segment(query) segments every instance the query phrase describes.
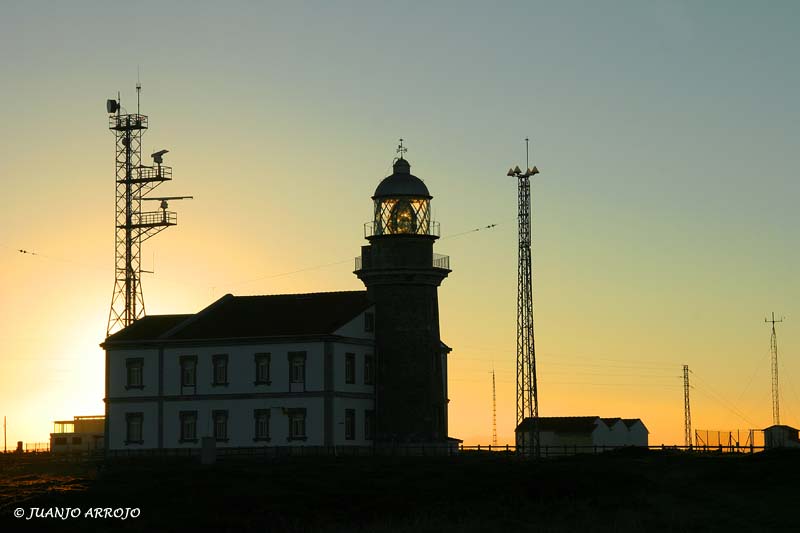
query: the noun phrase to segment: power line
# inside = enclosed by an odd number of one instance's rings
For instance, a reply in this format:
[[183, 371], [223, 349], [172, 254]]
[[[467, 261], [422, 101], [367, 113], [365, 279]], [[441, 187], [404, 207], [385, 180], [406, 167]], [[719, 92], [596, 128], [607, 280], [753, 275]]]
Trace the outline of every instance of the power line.
[[723, 397], [712, 388], [710, 384], [703, 379], [695, 372], [690, 370], [690, 373], [698, 380], [702, 381], [704, 385], [713, 396], [707, 393], [703, 390], [694, 385], [691, 388], [710, 398], [715, 400], [738, 417], [752, 425], [755, 426], [755, 424], [744, 412], [740, 410], [734, 405]]

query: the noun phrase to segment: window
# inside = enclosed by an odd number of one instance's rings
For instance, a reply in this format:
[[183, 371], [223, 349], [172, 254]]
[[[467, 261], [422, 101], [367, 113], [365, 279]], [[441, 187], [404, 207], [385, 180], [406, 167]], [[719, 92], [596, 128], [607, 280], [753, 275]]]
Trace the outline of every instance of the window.
[[80, 437], [73, 437], [72, 440], [72, 444], [74, 445], [78, 445], [82, 444], [82, 438]]
[[130, 358], [126, 360], [126, 389], [143, 389], [143, 358]]
[[351, 353], [346, 353], [345, 358], [345, 382], [348, 384], [355, 384], [355, 354]]
[[180, 356], [181, 378], [181, 387], [196, 387], [196, 370], [197, 356]]
[[54, 445], [66, 445], [67, 443], [67, 438], [65, 437], [55, 437], [54, 440]]
[[270, 384], [270, 366], [271, 354], [267, 353], [258, 353], [254, 355], [255, 365], [255, 378], [254, 385], [266, 384]]
[[366, 410], [364, 420], [364, 434], [366, 440], [374, 440], [374, 410]]
[[196, 442], [197, 440], [196, 432], [197, 424], [197, 411], [182, 411], [179, 413], [180, 423], [180, 442]]
[[212, 385], [217, 386], [228, 386], [228, 354], [217, 354], [212, 356], [213, 370], [213, 378]]
[[370, 354], [366, 354], [364, 361], [364, 383], [368, 385], [373, 385], [375, 380], [374, 373], [374, 356]]
[[345, 409], [345, 440], [355, 440], [355, 409]]
[[364, 328], [365, 332], [374, 332], [374, 326], [375, 328], [374, 319], [374, 313], [370, 312], [365, 312], [364, 317]]
[[306, 352], [289, 352], [288, 356], [290, 364], [290, 383], [305, 383], [305, 368]]
[[270, 436], [269, 428], [270, 420], [270, 409], [254, 409], [254, 422], [255, 424], [254, 441], [270, 441]]
[[143, 444], [142, 434], [143, 418], [143, 413], [126, 413], [126, 437], [125, 444]]
[[287, 409], [287, 411], [289, 422], [289, 435], [287, 440], [306, 440], [306, 409], [302, 408], [303, 409]]
[[214, 437], [216, 441], [220, 441], [224, 442], [228, 440], [228, 410], [216, 410], [212, 412]]

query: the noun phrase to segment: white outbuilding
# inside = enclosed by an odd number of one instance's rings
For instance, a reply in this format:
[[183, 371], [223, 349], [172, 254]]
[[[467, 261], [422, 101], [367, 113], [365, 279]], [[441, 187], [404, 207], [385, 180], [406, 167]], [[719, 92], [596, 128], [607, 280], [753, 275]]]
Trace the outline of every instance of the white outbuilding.
[[648, 431], [640, 419], [602, 418], [595, 416], [580, 416], [578, 417], [551, 417], [527, 418], [515, 429], [517, 446], [524, 450], [532, 450], [535, 430], [538, 425], [540, 448], [543, 455], [554, 455], [578, 453], [593, 453], [628, 446], [648, 446]]

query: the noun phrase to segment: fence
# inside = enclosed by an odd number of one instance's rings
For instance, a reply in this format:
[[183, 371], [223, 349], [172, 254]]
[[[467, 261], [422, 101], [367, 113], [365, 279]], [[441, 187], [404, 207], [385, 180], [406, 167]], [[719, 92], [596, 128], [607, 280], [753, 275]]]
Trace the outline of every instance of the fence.
[[729, 431], [709, 430], [695, 430], [694, 449], [712, 449], [725, 452], [734, 452], [752, 449], [763, 449], [765, 445], [764, 434], [764, 430], [752, 429], [747, 430], [733, 430]]
[[[518, 447], [514, 445], [430, 445], [376, 446], [272, 446], [229, 448], [216, 448], [217, 461], [273, 459], [304, 457], [423, 457], [516, 456], [531, 458], [535, 456], [535, 450], [531, 447]], [[128, 458], [157, 458], [167, 460], [200, 460], [201, 448], [177, 448], [74, 451], [67, 453], [51, 453], [35, 442], [24, 453], [16, 452], [0, 453], [0, 460], [85, 461], [121, 460]], [[614, 452], [625, 453], [670, 451], [700, 453], [731, 453], [750, 454], [763, 451], [765, 446], [752, 444], [731, 446], [705, 443], [695, 446], [671, 445], [632, 446], [620, 447], [597, 445], [576, 445], [542, 446], [539, 451], [539, 458], [552, 458], [579, 455], [597, 455]]]

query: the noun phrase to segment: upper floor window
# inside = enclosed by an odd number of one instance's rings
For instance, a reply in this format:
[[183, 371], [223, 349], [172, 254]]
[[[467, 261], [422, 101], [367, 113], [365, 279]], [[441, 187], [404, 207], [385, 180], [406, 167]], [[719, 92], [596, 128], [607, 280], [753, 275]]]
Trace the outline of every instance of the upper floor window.
[[289, 422], [289, 435], [287, 440], [306, 440], [306, 408], [294, 408], [286, 410]]
[[218, 386], [221, 385], [228, 385], [228, 354], [217, 354], [212, 356], [213, 370], [213, 380], [212, 385]]
[[374, 332], [375, 322], [375, 317], [373, 312], [364, 312], [364, 328], [365, 332]]
[[364, 360], [364, 383], [370, 385], [374, 384], [375, 379], [374, 372], [374, 356], [370, 354], [366, 354]]
[[228, 410], [214, 410], [212, 413], [213, 427], [214, 437], [216, 441], [228, 441]]
[[305, 383], [305, 372], [306, 352], [302, 352], [289, 352], [290, 374], [290, 383]]
[[255, 380], [254, 384], [258, 385], [261, 384], [271, 384], [270, 375], [270, 367], [271, 353], [258, 353], [254, 355], [255, 367]]
[[143, 368], [144, 358], [128, 358], [126, 361], [126, 389], [143, 389]]
[[133, 413], [126, 413], [126, 437], [125, 444], [143, 444], [143, 413], [139, 412], [135, 412]]
[[180, 442], [196, 442], [197, 438], [196, 436], [197, 418], [197, 411], [182, 411], [179, 413], [180, 423]]
[[270, 421], [270, 409], [254, 409], [254, 421], [255, 425], [254, 438], [255, 441], [266, 441], [270, 440], [270, 433], [269, 429]]
[[197, 356], [182, 356], [180, 359], [180, 365], [181, 387], [196, 387], [196, 376]]
[[355, 370], [356, 366], [355, 355], [354, 353], [345, 353], [345, 383], [350, 384], [355, 384]]
[[345, 440], [355, 440], [355, 409], [345, 409]]

